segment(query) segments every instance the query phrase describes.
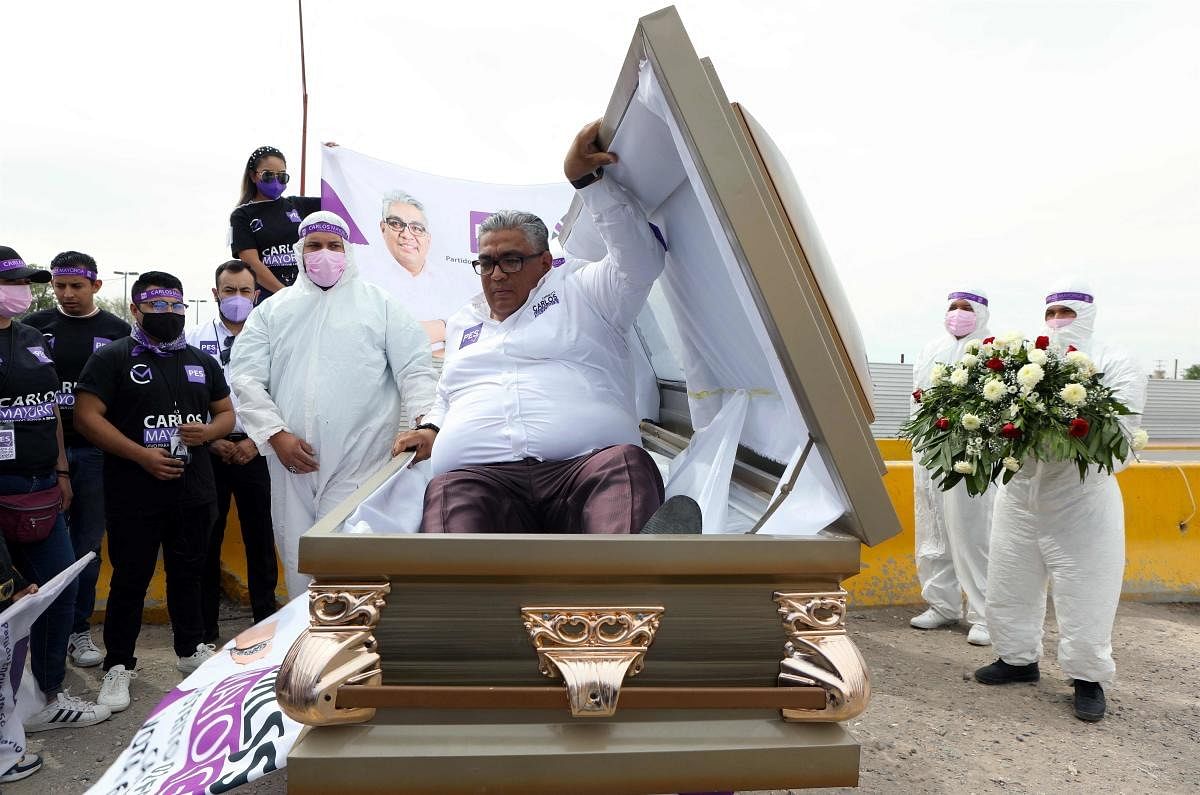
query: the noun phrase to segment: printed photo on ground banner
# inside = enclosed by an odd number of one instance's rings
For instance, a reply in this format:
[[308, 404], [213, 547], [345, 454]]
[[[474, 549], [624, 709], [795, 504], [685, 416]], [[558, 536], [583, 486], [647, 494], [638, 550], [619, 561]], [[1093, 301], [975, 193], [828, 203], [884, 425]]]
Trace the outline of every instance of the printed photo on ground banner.
[[309, 622], [308, 596], [297, 597], [271, 617], [243, 632], [163, 697], [133, 737], [129, 745], [89, 791], [89, 795], [106, 795], [117, 792], [171, 795], [226, 792], [286, 766], [287, 757], [303, 726], [282, 713], [275, 696], [275, 681], [282, 659]]
[[559, 222], [570, 205], [574, 190], [565, 182], [535, 185], [500, 185], [432, 175], [399, 166], [339, 146], [322, 148], [322, 208], [342, 216], [349, 225], [356, 261], [363, 278], [382, 287], [397, 298], [427, 330], [436, 356], [443, 349], [440, 323], [480, 292], [480, 278], [469, 264], [478, 254], [477, 231], [480, 224], [492, 213], [502, 209], [523, 210], [535, 213], [545, 222], [552, 236], [551, 250], [557, 260], [561, 255], [555, 239]]

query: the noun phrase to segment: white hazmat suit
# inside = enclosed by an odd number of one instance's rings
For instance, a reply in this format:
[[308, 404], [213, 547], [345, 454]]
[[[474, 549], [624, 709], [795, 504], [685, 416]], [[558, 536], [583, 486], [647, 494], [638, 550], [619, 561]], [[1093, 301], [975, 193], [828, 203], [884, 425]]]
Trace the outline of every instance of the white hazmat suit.
[[[920, 455], [913, 453], [914, 511], [917, 571], [923, 599], [946, 621], [955, 621], [963, 617], [963, 592], [967, 598], [966, 616], [969, 623], [986, 630], [986, 599], [988, 551], [994, 495], [992, 490], [971, 498], [962, 482], [947, 492], [938, 488], [929, 471], [920, 466]], [[936, 362], [951, 366], [961, 358], [968, 341], [989, 337], [989, 311], [986, 294], [978, 290], [950, 292], [948, 300], [964, 299], [970, 303], [976, 318], [975, 328], [959, 340], [947, 330], [926, 345], [915, 362], [913, 390], [927, 390], [931, 385], [931, 372]]]
[[[1116, 673], [1111, 651], [1111, 633], [1122, 585], [1124, 562], [1124, 514], [1122, 497], [1115, 477], [1092, 468], [1082, 484], [1074, 461], [1050, 462], [1028, 460], [997, 496], [992, 535], [987, 607], [993, 644], [1001, 660], [1015, 666], [1037, 662], [1041, 656], [1047, 585], [1051, 583], [1059, 632], [1058, 665], [1072, 679], [1111, 685]], [[1091, 357], [1114, 397], [1137, 414], [1120, 418], [1129, 435], [1139, 426], [1145, 399], [1147, 376], [1139, 364], [1124, 352], [1093, 339], [1096, 310], [1089, 288], [1077, 283], [1051, 293], [1045, 304], [1066, 306], [1078, 314], [1070, 326], [1042, 331], [1058, 346], [1073, 345]]]
[[[346, 244], [346, 269], [338, 281], [326, 291], [313, 283], [304, 269], [303, 235], [294, 248], [299, 270], [296, 283], [253, 310], [234, 346], [231, 359], [231, 384], [238, 401], [238, 416], [243, 426], [268, 461], [272, 487], [272, 509], [275, 539], [283, 563], [289, 599], [303, 592], [311, 579], [298, 571], [299, 537], [387, 462], [405, 409], [409, 417], [424, 415], [432, 404], [436, 384], [427, 336], [400, 304], [380, 288], [361, 279], [353, 260], [353, 245]], [[313, 446], [319, 470], [306, 474], [293, 474], [283, 466], [268, 440], [279, 431], [289, 431]], [[346, 223], [334, 213], [322, 211], [306, 216], [299, 229], [321, 222], [346, 230]]]

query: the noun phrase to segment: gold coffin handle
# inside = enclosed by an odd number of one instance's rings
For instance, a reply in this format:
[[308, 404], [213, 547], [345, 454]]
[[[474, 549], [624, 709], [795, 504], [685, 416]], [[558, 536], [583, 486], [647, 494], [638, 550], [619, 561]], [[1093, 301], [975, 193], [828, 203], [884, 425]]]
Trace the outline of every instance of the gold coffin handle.
[[305, 725], [318, 726], [367, 722], [374, 717], [375, 708], [338, 708], [337, 691], [343, 685], [378, 685], [382, 684], [381, 659], [373, 633], [391, 586], [386, 582], [315, 582], [309, 585], [310, 625], [291, 647], [281, 664], [276, 683], [276, 694], [282, 710], [291, 718]]
[[839, 722], [853, 719], [864, 711], [870, 699], [870, 682], [864, 658], [845, 631], [846, 591], [786, 593], [776, 592], [774, 598], [789, 641], [785, 645], [785, 658], [780, 662], [779, 686], [817, 686], [826, 690], [826, 705], [824, 709], [782, 709], [782, 717], [788, 721], [815, 722]]
[[573, 717], [607, 717], [615, 714], [622, 684], [626, 676], [634, 676], [642, 670], [645, 655], [659, 627], [664, 610], [662, 606], [628, 607], [532, 607], [521, 607], [523, 624], [537, 653], [540, 673], [551, 678], [562, 677], [567, 690], [568, 704]]

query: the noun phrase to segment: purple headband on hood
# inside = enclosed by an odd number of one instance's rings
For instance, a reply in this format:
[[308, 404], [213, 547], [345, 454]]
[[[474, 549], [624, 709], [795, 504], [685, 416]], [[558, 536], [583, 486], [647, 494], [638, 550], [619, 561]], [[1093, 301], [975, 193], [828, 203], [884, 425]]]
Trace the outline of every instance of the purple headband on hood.
[[1092, 295], [1078, 292], [1062, 292], [1050, 294], [1046, 298], [1046, 304], [1051, 304], [1060, 301], [1078, 301], [1086, 303], [1093, 303], [1094, 299]]
[[967, 292], [952, 292], [947, 297], [948, 300], [964, 299], [978, 303], [984, 306], [988, 306], [988, 299], [979, 295]]
[[312, 232], [326, 232], [335, 234], [345, 240], [348, 240], [348, 233], [344, 229], [337, 225], [324, 221], [315, 221], [301, 228], [297, 231], [301, 238]]

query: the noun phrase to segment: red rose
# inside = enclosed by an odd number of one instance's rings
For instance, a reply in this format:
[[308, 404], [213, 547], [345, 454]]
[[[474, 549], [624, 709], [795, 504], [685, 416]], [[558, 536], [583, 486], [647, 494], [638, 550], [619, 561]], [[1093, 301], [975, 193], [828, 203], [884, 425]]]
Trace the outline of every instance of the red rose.
[[1086, 436], [1089, 431], [1090, 426], [1087, 420], [1082, 418], [1076, 418], [1070, 421], [1069, 430], [1069, 435], [1078, 438], [1082, 438]]
[[1000, 371], [1004, 369], [1004, 364], [1001, 359], [994, 357], [986, 361], [986, 367], [994, 371]]
[[921, 402], [923, 396], [923, 392], [921, 389], [917, 389], [911, 394], [915, 402]]
[[1018, 439], [1022, 434], [1022, 430], [1011, 423], [1006, 423], [1002, 428], [1000, 433], [1004, 437], [1010, 439]]
[[1044, 335], [1036, 337], [1035, 345], [1037, 349], [1046, 350], [1049, 346], [1050, 342], [1049, 337]]
[[988, 344], [992, 343], [995, 339], [993, 335], [982, 340], [982, 344]]
[[946, 430], [950, 427], [950, 423], [948, 419], [944, 417], [940, 417], [935, 423], [936, 427], [941, 430]]
[[1073, 345], [1069, 345], [1066, 352], [1068, 353], [1073, 352], [1079, 350]]

